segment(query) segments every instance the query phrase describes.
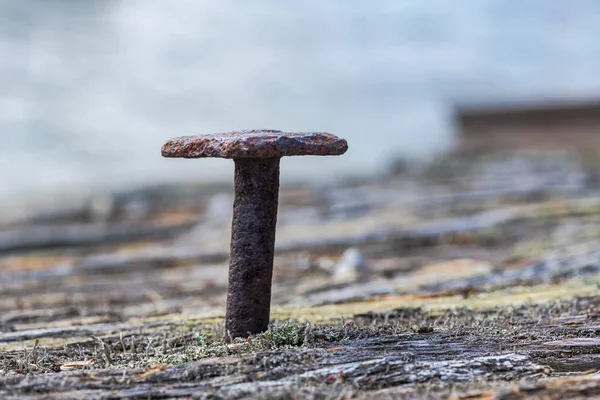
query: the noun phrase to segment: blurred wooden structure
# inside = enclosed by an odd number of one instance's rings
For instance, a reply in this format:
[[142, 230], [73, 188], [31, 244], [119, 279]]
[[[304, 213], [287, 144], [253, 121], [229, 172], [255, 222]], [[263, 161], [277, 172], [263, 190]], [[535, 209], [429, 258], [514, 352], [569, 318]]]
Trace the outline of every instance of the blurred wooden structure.
[[458, 136], [457, 147], [461, 150], [475, 150], [522, 149], [573, 150], [584, 154], [600, 153], [600, 98], [594, 100], [576, 101], [547, 102], [494, 106], [459, 107], [455, 114]]

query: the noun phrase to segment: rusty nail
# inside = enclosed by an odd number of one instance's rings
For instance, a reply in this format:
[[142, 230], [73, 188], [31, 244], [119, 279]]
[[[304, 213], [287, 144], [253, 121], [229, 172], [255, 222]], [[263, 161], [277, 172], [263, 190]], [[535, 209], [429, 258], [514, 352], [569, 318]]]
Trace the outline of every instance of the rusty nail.
[[342, 155], [349, 148], [346, 141], [328, 133], [291, 133], [274, 130], [244, 130], [224, 133], [179, 137], [166, 142], [162, 148], [162, 157], [177, 158], [198, 158], [213, 157], [233, 159], [235, 163], [233, 216], [230, 251], [229, 279], [226, 310], [225, 341], [267, 331], [270, 315], [271, 287], [278, 202], [280, 157], [286, 156], [309, 155]]

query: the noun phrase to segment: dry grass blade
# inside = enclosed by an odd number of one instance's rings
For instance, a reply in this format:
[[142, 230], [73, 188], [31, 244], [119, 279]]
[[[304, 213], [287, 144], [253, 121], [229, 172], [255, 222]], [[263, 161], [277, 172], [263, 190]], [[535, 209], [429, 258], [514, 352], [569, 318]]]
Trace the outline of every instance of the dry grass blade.
[[86, 369], [90, 368], [95, 364], [95, 360], [88, 360], [84, 361], [75, 361], [66, 363], [60, 366], [60, 370], [63, 371], [68, 371], [82, 369]]

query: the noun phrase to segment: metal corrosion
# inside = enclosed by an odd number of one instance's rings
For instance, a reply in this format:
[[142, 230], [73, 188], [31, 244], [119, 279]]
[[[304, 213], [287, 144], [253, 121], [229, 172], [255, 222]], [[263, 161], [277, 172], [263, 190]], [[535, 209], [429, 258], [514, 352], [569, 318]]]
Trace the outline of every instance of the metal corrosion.
[[314, 155], [340, 155], [345, 153], [348, 147], [346, 140], [337, 137], [331, 134], [322, 132], [284, 132], [276, 130], [244, 130], [222, 133], [179, 137], [166, 142], [162, 148], [163, 157], [188, 158], [199, 158], [212, 157], [233, 159], [240, 158], [275, 158], [287, 156]]
[[267, 331], [269, 323], [274, 250], [278, 202], [280, 158], [286, 156], [313, 155], [323, 156], [344, 154], [348, 147], [346, 140], [327, 133], [292, 133], [275, 130], [245, 130], [225, 133], [179, 137], [166, 142], [162, 148], [163, 157], [194, 158], [214, 157], [234, 159], [235, 165], [234, 190], [235, 194], [230, 253], [230, 259], [226, 317], [226, 341]]
[[226, 329], [229, 336], [233, 338], [246, 336], [267, 330], [270, 316], [271, 287], [278, 202], [279, 180], [279, 158], [262, 160], [248, 159], [235, 159], [235, 176], [234, 180], [235, 192], [230, 253], [229, 282], [227, 296]]

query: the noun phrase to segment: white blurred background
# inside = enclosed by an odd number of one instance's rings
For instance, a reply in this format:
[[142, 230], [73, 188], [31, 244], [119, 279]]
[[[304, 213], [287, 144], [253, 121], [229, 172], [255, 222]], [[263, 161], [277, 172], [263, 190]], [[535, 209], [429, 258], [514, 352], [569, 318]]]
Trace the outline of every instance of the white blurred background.
[[0, 195], [11, 195], [49, 188], [135, 184], [183, 179], [231, 181], [233, 162], [222, 160], [165, 160], [159, 155], [162, 142], [174, 136], [249, 128], [328, 131], [348, 139], [351, 148], [344, 157], [286, 159], [282, 167], [282, 180], [333, 179], [342, 175], [362, 175], [380, 172], [396, 157], [426, 159], [448, 149], [452, 143], [452, 108], [456, 103], [586, 96], [600, 91], [600, 2], [596, 0], [551, 1], [545, 0], [480, 0], [476, 1], [420, 0], [43, 0], [0, 0]]

